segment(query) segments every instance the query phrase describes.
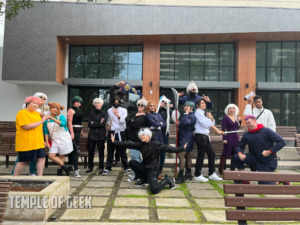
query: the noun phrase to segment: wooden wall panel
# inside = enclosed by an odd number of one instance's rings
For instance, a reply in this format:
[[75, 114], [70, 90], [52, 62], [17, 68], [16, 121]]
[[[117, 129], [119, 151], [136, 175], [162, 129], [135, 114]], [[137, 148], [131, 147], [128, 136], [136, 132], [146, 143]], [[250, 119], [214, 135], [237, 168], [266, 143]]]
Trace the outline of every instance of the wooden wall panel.
[[57, 38], [57, 56], [56, 73], [56, 82], [63, 84], [64, 84], [65, 74], [65, 66], [66, 52], [64, 40], [60, 38]]
[[[143, 56], [143, 93], [145, 96], [147, 100], [155, 100], [158, 104], [159, 96], [160, 74], [160, 42], [158, 41], [145, 41], [144, 43]], [[152, 87], [151, 85], [152, 82]]]
[[[243, 119], [243, 114], [247, 101], [244, 100], [244, 96], [248, 94], [252, 91], [256, 92], [255, 91], [256, 85], [256, 39], [242, 39], [236, 42], [236, 51], [237, 55], [236, 60], [236, 81], [240, 81], [240, 88], [235, 90], [235, 104], [237, 104], [240, 110], [240, 115]], [[243, 123], [244, 125], [244, 120]]]

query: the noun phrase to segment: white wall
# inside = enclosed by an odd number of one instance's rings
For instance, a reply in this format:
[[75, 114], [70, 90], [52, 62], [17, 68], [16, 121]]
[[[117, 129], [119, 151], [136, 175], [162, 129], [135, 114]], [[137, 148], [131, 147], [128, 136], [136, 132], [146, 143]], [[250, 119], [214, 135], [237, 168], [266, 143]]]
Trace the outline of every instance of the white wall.
[[[0, 121], [14, 121], [17, 113], [21, 108], [23, 104], [26, 97], [32, 95], [37, 92], [41, 92], [45, 93], [48, 97], [48, 102], [57, 102], [67, 107], [67, 86], [56, 84], [58, 85], [49, 85], [27, 84], [14, 84], [2, 81], [3, 42], [4, 32], [4, 18], [0, 23]], [[66, 110], [61, 111], [63, 115], [66, 115]]]
[[[55, 85], [19, 85], [13, 84], [6, 82], [0, 81], [0, 121], [14, 121], [17, 113], [21, 108], [21, 107], [24, 102], [25, 97], [30, 96], [37, 92], [41, 92], [45, 93], [48, 97], [48, 102], [57, 102], [67, 107], [67, 87], [62, 85], [59, 86]], [[63, 115], [66, 115], [66, 110], [61, 111]]]

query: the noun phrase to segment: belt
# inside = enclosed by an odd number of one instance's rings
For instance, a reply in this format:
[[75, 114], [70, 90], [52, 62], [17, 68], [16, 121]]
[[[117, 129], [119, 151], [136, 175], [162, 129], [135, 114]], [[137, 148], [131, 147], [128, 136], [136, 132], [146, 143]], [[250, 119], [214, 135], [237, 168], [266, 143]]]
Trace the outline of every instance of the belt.
[[114, 139], [117, 133], [119, 140], [120, 141], [122, 141], [121, 134], [121, 132], [125, 132], [123, 131], [112, 131], [110, 132], [114, 132]]
[[84, 126], [80, 125], [73, 125], [73, 127], [82, 128]]

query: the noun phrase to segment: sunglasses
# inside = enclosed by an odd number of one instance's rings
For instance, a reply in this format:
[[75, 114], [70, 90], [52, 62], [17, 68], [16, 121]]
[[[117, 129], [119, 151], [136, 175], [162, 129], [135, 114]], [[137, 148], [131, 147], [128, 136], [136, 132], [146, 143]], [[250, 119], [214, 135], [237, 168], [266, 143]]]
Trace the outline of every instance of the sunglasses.
[[144, 105], [143, 104], [139, 104], [136, 106], [140, 107], [144, 107]]
[[45, 100], [47, 99], [42, 96], [38, 97], [43, 100]]

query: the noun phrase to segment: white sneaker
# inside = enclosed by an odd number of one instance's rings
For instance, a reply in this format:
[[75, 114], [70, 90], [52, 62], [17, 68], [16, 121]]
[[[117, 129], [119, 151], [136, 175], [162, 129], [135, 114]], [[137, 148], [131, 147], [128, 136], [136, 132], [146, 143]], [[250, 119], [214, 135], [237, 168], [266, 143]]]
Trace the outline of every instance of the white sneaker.
[[29, 174], [29, 176], [38, 176], [35, 174]]
[[197, 177], [195, 175], [194, 180], [196, 181], [203, 182], [207, 182], [210, 180], [206, 178], [201, 174], [201, 175]]
[[75, 175], [73, 176], [77, 178], [81, 178], [81, 177], [78, 170], [76, 170], [77, 171], [74, 171], [73, 175]]
[[209, 180], [218, 181], [222, 181], [222, 178], [218, 177], [218, 176], [215, 172], [207, 178], [211, 179]]

